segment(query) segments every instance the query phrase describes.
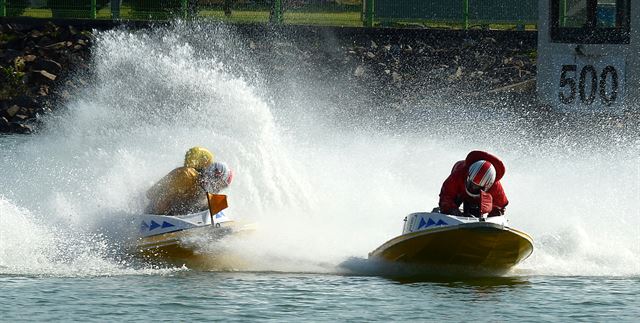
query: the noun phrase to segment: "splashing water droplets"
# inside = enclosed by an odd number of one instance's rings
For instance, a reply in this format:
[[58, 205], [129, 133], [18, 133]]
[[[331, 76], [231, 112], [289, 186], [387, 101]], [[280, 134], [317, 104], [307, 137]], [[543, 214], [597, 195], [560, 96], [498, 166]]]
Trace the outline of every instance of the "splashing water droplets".
[[[160, 274], [182, 269], [156, 269], [130, 260], [123, 249], [134, 234], [133, 221], [146, 205], [144, 193], [153, 183], [182, 162], [185, 150], [195, 145], [211, 148], [218, 160], [227, 162], [235, 172], [234, 184], [228, 189], [231, 216], [260, 221], [259, 231], [254, 236], [226, 241], [223, 248], [246, 255], [249, 270], [342, 272], [338, 264], [350, 257], [365, 257], [368, 252], [401, 232], [402, 220], [408, 212], [429, 210], [436, 205], [440, 186], [456, 160], [462, 159], [470, 149], [488, 149], [503, 158], [508, 169], [503, 183], [511, 202], [507, 211], [513, 225], [531, 234], [536, 241], [535, 255], [521, 266], [533, 274], [637, 275], [640, 270], [638, 239], [640, 225], [637, 210], [638, 185], [637, 148], [626, 136], [614, 134], [577, 135], [564, 128], [545, 129], [512, 114], [472, 105], [460, 107], [440, 97], [424, 99], [430, 103], [415, 114], [421, 127], [393, 124], [387, 115], [378, 116], [388, 128], [380, 130], [356, 113], [344, 113], [329, 119], [358, 98], [345, 98], [341, 106], [327, 106], [324, 110], [312, 94], [341, 88], [336, 86], [319, 89], [313, 82], [295, 84], [299, 93], [275, 107], [264, 94], [277, 89], [262, 88], [250, 77], [254, 72], [233, 31], [222, 27], [177, 23], [170, 27], [139, 31], [113, 30], [98, 33], [93, 52], [93, 81], [77, 91], [63, 111], [47, 119], [47, 129], [32, 137], [0, 137], [0, 143], [8, 154], [0, 158], [0, 168], [9, 170], [0, 189], [0, 273], [70, 275]], [[383, 108], [398, 102], [380, 102]], [[244, 64], [244, 71], [233, 71]], [[605, 144], [610, 138], [616, 145]]]

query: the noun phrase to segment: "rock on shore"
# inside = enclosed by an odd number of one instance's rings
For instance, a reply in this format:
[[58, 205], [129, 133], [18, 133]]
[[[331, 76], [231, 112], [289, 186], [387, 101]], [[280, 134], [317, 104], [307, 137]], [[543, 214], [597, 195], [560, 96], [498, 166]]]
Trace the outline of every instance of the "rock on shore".
[[49, 23], [41, 27], [37, 27], [15, 24], [8, 24], [0, 25], [0, 132], [31, 133], [34, 129], [38, 116], [51, 111], [57, 101], [64, 99], [64, 93], [60, 93], [60, 85], [68, 82], [67, 77], [71, 71], [88, 68], [89, 53], [88, 49], [92, 41], [92, 33], [87, 30], [79, 30], [72, 26], [59, 26]]

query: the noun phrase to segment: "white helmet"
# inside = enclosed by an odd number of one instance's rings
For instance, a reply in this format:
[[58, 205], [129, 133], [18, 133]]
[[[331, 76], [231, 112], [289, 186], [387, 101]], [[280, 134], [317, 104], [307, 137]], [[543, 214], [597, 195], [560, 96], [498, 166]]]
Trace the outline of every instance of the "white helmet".
[[484, 160], [480, 160], [473, 163], [469, 168], [468, 176], [466, 182], [465, 186], [468, 194], [472, 196], [477, 196], [480, 192], [480, 190], [485, 191], [489, 190], [494, 183], [496, 176], [496, 171], [494, 166], [489, 162]]
[[219, 162], [215, 162], [209, 166], [202, 172], [201, 177], [200, 184], [207, 192], [212, 193], [216, 193], [230, 185], [233, 179], [233, 172], [225, 163]]

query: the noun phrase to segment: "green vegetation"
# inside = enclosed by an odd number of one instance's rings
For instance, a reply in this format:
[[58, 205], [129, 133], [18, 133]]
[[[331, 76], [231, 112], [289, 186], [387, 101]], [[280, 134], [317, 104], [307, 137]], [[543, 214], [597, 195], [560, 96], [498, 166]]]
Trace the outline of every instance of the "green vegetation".
[[[92, 18], [92, 8], [91, 1], [83, 0], [47, 0], [46, 5], [51, 11], [52, 17], [57, 18]], [[110, 0], [96, 0], [96, 9], [104, 8], [109, 1]]]
[[5, 0], [6, 6], [6, 15], [9, 16], [18, 16], [22, 14], [24, 12], [25, 8], [29, 7], [29, 0]]
[[147, 19], [158, 20], [165, 20], [181, 16], [181, 12], [186, 8], [187, 0], [158, 0], [154, 1], [142, 0], [130, 0], [131, 14], [132, 18], [143, 20]]
[[[315, 12], [289, 11], [284, 13], [284, 18], [285, 24], [310, 25], [347, 26], [359, 27], [362, 26], [359, 12]], [[200, 10], [197, 16], [199, 18], [211, 18], [222, 21], [232, 23], [265, 23], [269, 21], [269, 10], [264, 10], [260, 11], [256, 10], [248, 11], [234, 10], [231, 16], [226, 16], [222, 10]], [[51, 9], [45, 8], [27, 8], [23, 15], [25, 16], [39, 18], [53, 18]], [[142, 19], [142, 15], [136, 15], [130, 6], [122, 6], [120, 13], [121, 19], [131, 19], [135, 18]], [[110, 8], [103, 8], [97, 12], [96, 19], [111, 19], [111, 13]], [[152, 18], [160, 19], [161, 17], [152, 15]]]
[[329, 12], [331, 13], [315, 12], [310, 13], [302, 12], [285, 12], [284, 19], [285, 24], [304, 25], [324, 25], [341, 26], [362, 27], [362, 23], [359, 12]]
[[13, 66], [8, 66], [4, 67], [0, 66], [0, 100], [6, 100], [26, 91], [26, 86], [23, 81], [25, 74], [24, 72], [18, 70]]
[[222, 21], [232, 23], [265, 23], [269, 21], [269, 10], [261, 11], [252, 10], [244, 11], [233, 11], [232, 16], [226, 16], [222, 10], [202, 10], [198, 12], [198, 17], [209, 18], [213, 18]]

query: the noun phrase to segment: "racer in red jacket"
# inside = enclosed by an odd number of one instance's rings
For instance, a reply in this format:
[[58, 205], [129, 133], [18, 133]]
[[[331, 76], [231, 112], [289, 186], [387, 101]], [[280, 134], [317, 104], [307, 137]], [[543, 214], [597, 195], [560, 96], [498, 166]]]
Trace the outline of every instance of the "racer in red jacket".
[[[508, 201], [501, 184], [499, 182], [505, 171], [504, 165], [500, 159], [486, 152], [480, 151], [472, 151], [467, 156], [465, 160], [459, 161], [455, 164], [450, 175], [444, 182], [441, 189], [439, 202], [440, 212], [460, 216], [472, 216], [479, 217], [485, 214], [492, 216], [503, 215]], [[463, 212], [458, 208], [463, 204]]]

